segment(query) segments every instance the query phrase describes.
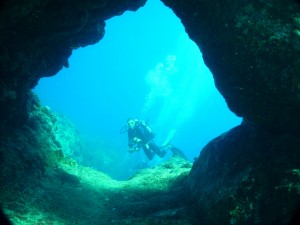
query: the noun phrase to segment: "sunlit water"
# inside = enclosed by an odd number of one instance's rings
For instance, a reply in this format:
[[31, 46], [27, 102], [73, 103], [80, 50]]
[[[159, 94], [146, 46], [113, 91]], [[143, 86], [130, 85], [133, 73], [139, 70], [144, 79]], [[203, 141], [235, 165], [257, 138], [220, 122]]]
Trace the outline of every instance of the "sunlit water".
[[96, 168], [107, 172], [112, 176], [120, 179], [129, 175], [135, 168], [145, 164], [154, 165], [162, 160], [156, 157], [151, 163], [145, 162], [146, 158], [142, 152], [129, 154], [127, 150], [127, 135], [119, 132], [126, 123], [127, 117], [136, 117], [147, 121], [156, 134], [156, 142], [161, 145], [171, 129], [177, 129], [171, 143], [182, 150], [191, 161], [198, 156], [202, 148], [207, 142], [240, 123], [241, 119], [230, 112], [223, 98], [215, 88], [213, 78], [209, 70], [203, 62], [201, 53], [195, 43], [189, 39], [180, 21], [170, 9], [166, 7], [158, 0], [148, 0], [147, 5], [136, 12], [127, 12], [121, 16], [115, 17], [107, 21], [105, 36], [98, 44], [74, 51], [69, 61], [70, 68], [61, 70], [55, 77], [41, 79], [35, 90], [43, 104], [48, 106], [55, 112], [61, 113], [71, 120], [80, 132], [87, 140], [86, 150], [91, 155], [104, 151], [110, 151], [110, 158], [105, 162], [94, 162]]

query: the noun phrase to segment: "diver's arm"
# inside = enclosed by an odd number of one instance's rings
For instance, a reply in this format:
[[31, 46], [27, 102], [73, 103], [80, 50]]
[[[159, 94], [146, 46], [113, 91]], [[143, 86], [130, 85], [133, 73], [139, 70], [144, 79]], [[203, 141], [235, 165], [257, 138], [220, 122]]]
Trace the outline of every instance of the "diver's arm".
[[136, 134], [136, 130], [132, 131], [132, 130], [128, 132], [128, 142], [129, 152], [131, 153], [137, 151], [139, 151], [141, 142], [141, 139], [135, 136], [134, 134]]

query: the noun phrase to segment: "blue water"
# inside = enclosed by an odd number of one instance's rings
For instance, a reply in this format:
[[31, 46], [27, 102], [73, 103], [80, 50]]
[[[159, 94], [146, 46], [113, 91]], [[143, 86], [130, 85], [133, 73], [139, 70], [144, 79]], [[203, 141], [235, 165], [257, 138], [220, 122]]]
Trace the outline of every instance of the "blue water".
[[[196, 45], [189, 38], [180, 21], [170, 9], [166, 7], [158, 0], [148, 0], [147, 5], [136, 12], [126, 12], [121, 16], [115, 17], [107, 21], [105, 36], [98, 44], [75, 50], [69, 60], [70, 68], [61, 70], [55, 77], [41, 79], [35, 90], [41, 100], [42, 104], [49, 106], [52, 110], [63, 114], [73, 122], [79, 131], [91, 140], [90, 146], [99, 139], [103, 139], [107, 147], [117, 155], [122, 156], [122, 163], [120, 158], [116, 159], [123, 167], [138, 163], [146, 160], [142, 153], [128, 154], [127, 149], [127, 135], [118, 133], [125, 124], [128, 117], [136, 117], [148, 121], [156, 134], [156, 142], [161, 144], [171, 129], [177, 129], [176, 133], [171, 143], [181, 149], [191, 161], [198, 156], [203, 146], [222, 133], [239, 124], [242, 120], [230, 112], [223, 98], [216, 89], [210, 72], [203, 62], [201, 53]], [[109, 167], [114, 159], [112, 158], [106, 162]], [[91, 147], [88, 151], [102, 151]]]

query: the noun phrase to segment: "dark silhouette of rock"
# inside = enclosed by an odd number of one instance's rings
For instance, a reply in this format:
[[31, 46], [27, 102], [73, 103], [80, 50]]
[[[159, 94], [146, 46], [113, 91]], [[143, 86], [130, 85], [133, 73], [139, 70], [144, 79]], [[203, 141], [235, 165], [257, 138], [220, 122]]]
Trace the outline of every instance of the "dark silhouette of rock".
[[279, 0], [271, 3], [266, 0], [258, 1], [243, 1], [219, 0], [205, 1], [193, 0], [189, 1], [181, 0], [162, 0], [165, 4], [171, 8], [181, 20], [192, 40], [196, 42], [203, 54], [203, 59], [213, 74], [216, 86], [226, 100], [229, 108], [238, 115], [250, 121], [258, 123], [271, 129], [299, 131], [300, 123], [300, 102], [299, 98], [300, 90], [300, 71], [299, 67], [300, 35], [300, 22], [299, 17], [300, 5], [293, 1]]
[[8, 220], [7, 216], [3, 213], [1, 209], [0, 210], [0, 224], [3, 225], [12, 225], [12, 223]]
[[30, 89], [34, 88], [41, 77], [53, 76], [64, 67], [68, 67], [68, 59], [71, 55], [73, 50], [78, 48], [97, 43], [104, 35], [105, 20], [117, 15], [120, 15], [128, 10], [136, 10], [145, 4], [146, 0], [133, 0], [91, 1], [69, 0], [64, 1], [40, 0], [35, 0], [28, 2], [5, 0], [0, 7], [0, 96], [0, 133], [13, 126], [21, 126], [28, 117], [28, 108], [30, 108]]
[[191, 192], [197, 206], [199, 224], [269, 224], [286, 224], [291, 220], [294, 213], [300, 203], [299, 192], [299, 187], [300, 165], [299, 158], [300, 140], [298, 136], [293, 134], [287, 133], [284, 135], [271, 133], [251, 124], [243, 124], [214, 139], [203, 149], [199, 158], [194, 164], [189, 177], [189, 184]]

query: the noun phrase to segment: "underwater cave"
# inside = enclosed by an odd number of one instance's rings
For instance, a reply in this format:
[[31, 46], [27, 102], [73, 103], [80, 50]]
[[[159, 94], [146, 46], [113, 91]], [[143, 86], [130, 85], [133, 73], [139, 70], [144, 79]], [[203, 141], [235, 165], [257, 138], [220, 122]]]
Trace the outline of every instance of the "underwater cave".
[[[299, 98], [300, 5], [296, 1], [250, 2], [212, 0], [212, 1], [156, 0], [68, 1], [33, 0], [30, 4], [9, 0], [0, 4], [0, 75], [0, 135], [0, 203], [4, 213], [13, 224], [173, 224], [297, 224], [295, 214], [300, 203], [299, 118], [300, 103]], [[118, 132], [131, 116], [147, 120], [154, 129], [159, 143], [163, 143], [170, 130], [176, 130], [172, 143], [183, 151], [187, 158], [177, 154], [145, 163], [143, 152], [128, 154], [127, 136]], [[174, 21], [182, 27], [172, 26]], [[145, 18], [137, 16], [144, 13]]]

